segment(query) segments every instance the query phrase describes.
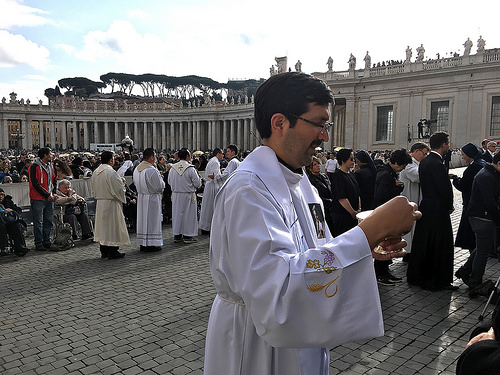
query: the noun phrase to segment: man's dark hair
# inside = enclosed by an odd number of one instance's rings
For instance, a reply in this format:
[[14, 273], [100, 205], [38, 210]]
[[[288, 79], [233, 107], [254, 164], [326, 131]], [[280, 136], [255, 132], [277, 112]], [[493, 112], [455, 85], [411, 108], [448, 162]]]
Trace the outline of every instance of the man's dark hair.
[[421, 142], [417, 142], [413, 144], [410, 149], [410, 153], [412, 153], [416, 151], [417, 150], [430, 149], [430, 147], [425, 143]]
[[336, 158], [339, 164], [340, 165], [344, 164], [347, 160], [349, 160], [353, 151], [352, 149], [348, 148], [343, 148], [339, 150], [336, 155]]
[[51, 152], [50, 148], [44, 147], [45, 148], [41, 148], [38, 150], [38, 154], [37, 154], [40, 159], [42, 159]]
[[186, 160], [187, 158], [190, 154], [189, 150], [185, 148], [183, 148], [179, 150], [177, 154], [178, 154], [178, 158], [181, 160]]
[[230, 149], [233, 153], [234, 151], [235, 155], [238, 155], [238, 148], [235, 144], [231, 144], [227, 146], [227, 149]]
[[212, 152], [212, 157], [214, 157], [223, 151], [219, 148], [214, 148]]
[[73, 159], [72, 164], [79, 166], [81, 166], [83, 162], [83, 159], [80, 157], [75, 157], [77, 158]]
[[156, 154], [153, 148], [146, 148], [143, 153], [143, 160], [147, 160]]
[[310, 102], [319, 105], [326, 105], [334, 102], [333, 96], [329, 88], [324, 81], [307, 74], [296, 72], [288, 72], [275, 75], [266, 80], [256, 91], [254, 108], [256, 127], [262, 139], [271, 137], [271, 119], [274, 114], [281, 113], [287, 117], [290, 123], [290, 127], [295, 126], [296, 118], [288, 115], [300, 116], [309, 110], [308, 106]]
[[409, 154], [406, 149], [402, 148], [403, 149], [393, 151], [390, 156], [389, 160], [392, 164], [396, 164], [400, 166], [405, 165], [405, 166], [412, 162], [411, 156]]
[[432, 150], [434, 150], [438, 149], [444, 144], [449, 142], [449, 135], [445, 132], [434, 132], [429, 139], [429, 143]]
[[103, 151], [101, 155], [101, 163], [104, 164], [108, 164], [109, 162], [113, 157], [113, 152], [109, 151]]

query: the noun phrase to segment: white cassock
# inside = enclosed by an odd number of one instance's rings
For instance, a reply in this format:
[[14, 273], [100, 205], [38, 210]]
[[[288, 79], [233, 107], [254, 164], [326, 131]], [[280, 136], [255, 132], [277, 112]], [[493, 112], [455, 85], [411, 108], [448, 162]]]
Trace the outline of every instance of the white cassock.
[[[414, 202], [420, 204], [422, 196], [421, 191], [418, 171], [419, 163], [416, 159], [412, 158], [412, 163], [408, 164], [404, 170], [400, 172], [399, 177], [400, 181], [404, 182], [404, 188], [401, 195], [406, 197], [410, 202]], [[408, 245], [405, 247], [406, 253], [411, 253], [411, 249], [412, 245], [415, 228], [415, 222], [410, 232], [402, 237], [407, 241]]]
[[196, 170], [193, 165], [184, 160], [180, 160], [179, 162], [175, 163], [169, 171], [168, 182], [172, 190], [172, 230], [174, 235], [181, 235], [193, 237], [198, 235], [197, 204], [196, 197], [196, 189], [201, 186], [201, 180]]
[[279, 163], [273, 150], [264, 145], [254, 150], [242, 163], [219, 192], [215, 201], [214, 219], [218, 224], [217, 230], [212, 229], [210, 249], [210, 267], [217, 293], [210, 315], [205, 348], [204, 375], [234, 374], [251, 375], [327, 375], [329, 370], [329, 348], [346, 342], [371, 338], [383, 335], [383, 323], [379, 297], [370, 248], [363, 232], [358, 226], [333, 240], [327, 228], [319, 237], [311, 214], [314, 206], [316, 216], [324, 220], [321, 200], [305, 175], [294, 173]]
[[162, 231], [161, 222], [162, 224], [162, 196], [165, 184], [157, 168], [149, 162], [143, 161], [135, 169], [133, 175], [134, 183], [137, 189], [138, 196], [137, 203], [137, 225], [136, 232], [137, 244], [141, 246], [163, 246]]
[[106, 164], [101, 164], [94, 172], [91, 180], [92, 192], [97, 201], [94, 237], [94, 241], [106, 246], [120, 246], [129, 244], [130, 242], [123, 212], [122, 204], [126, 202], [124, 182], [110, 165]]
[[224, 170], [224, 172], [220, 174], [215, 178], [216, 184], [217, 184], [219, 189], [229, 177], [233, 171], [234, 172], [237, 169], [240, 164], [240, 162], [235, 155], [234, 157], [232, 157], [227, 166]]
[[[205, 188], [204, 188], [201, 208], [199, 226], [201, 230], [210, 231], [213, 214], [214, 203], [215, 195], [217, 194], [218, 188], [215, 178], [220, 175], [220, 163], [218, 158], [214, 156], [209, 161], [206, 166], [205, 172], [206, 180]], [[212, 174], [214, 175], [214, 179], [207, 177]]]

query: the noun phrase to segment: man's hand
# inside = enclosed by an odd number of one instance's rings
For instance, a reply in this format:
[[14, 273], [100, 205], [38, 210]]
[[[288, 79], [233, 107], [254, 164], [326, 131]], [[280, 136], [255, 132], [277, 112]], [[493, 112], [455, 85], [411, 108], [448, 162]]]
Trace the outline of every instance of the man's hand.
[[484, 340], [495, 340], [495, 336], [493, 328], [491, 327], [489, 331], [487, 332], [480, 333], [480, 334], [474, 337], [470, 340], [466, 346], [466, 348], [467, 348], [477, 342]]
[[51, 202], [55, 200], [55, 198], [53, 194], [49, 194], [51, 195], [46, 199], [50, 202]]
[[384, 241], [390, 241], [385, 244], [387, 250], [397, 251], [404, 247], [401, 236], [410, 231], [413, 226], [414, 221], [420, 218], [422, 214], [417, 209], [416, 203], [410, 202], [403, 196], [399, 196], [392, 199], [386, 203], [378, 207], [358, 225], [364, 232], [371, 248], [373, 248], [380, 243], [384, 246]]

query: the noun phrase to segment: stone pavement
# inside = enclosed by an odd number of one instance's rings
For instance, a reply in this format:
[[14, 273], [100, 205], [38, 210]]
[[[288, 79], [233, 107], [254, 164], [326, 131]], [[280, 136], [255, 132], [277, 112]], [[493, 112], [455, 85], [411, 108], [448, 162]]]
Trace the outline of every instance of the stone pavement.
[[[30, 252], [23, 258], [8, 256], [0, 258], [0, 374], [202, 374], [205, 332], [214, 290], [208, 266], [208, 236], [200, 236], [197, 244], [172, 244], [171, 226], [164, 226], [165, 246], [160, 253], [140, 253], [132, 235], [132, 245], [121, 248], [128, 254], [122, 260], [101, 260], [97, 244], [81, 244], [66, 252]], [[379, 286], [386, 330], [384, 337], [367, 341], [347, 344], [332, 349], [330, 374], [454, 374], [456, 361], [468, 340], [470, 330], [475, 327], [486, 300], [482, 297], [470, 301], [465, 286], [456, 280], [459, 291], [427, 292], [404, 282], [394, 287]], [[485, 276], [495, 281], [500, 274], [500, 263], [490, 258]], [[460, 196], [456, 194], [455, 211], [452, 217], [455, 231], [460, 218]], [[468, 252], [456, 248], [455, 269], [465, 261]], [[398, 259], [391, 268], [398, 275], [405, 275], [406, 265]]]

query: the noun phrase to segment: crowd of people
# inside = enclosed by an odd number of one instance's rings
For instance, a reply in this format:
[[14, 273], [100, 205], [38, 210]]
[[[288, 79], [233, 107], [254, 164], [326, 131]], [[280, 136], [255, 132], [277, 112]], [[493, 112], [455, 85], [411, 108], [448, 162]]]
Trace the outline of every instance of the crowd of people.
[[[119, 259], [126, 255], [118, 249], [130, 243], [129, 232], [134, 228], [140, 252], [161, 251], [163, 244], [162, 223], [172, 221], [173, 243], [195, 243], [199, 234], [210, 235], [210, 268], [217, 292], [210, 315], [205, 356], [205, 373], [318, 374], [329, 366], [328, 348], [344, 342], [383, 335], [382, 314], [376, 286], [395, 287], [403, 280], [390, 272], [392, 258], [402, 257], [407, 266], [407, 283], [432, 291], [458, 289], [453, 283], [454, 275], [468, 285], [470, 297], [489, 296], [494, 288], [493, 281], [483, 279], [488, 256], [500, 257], [496, 244], [500, 217], [500, 154], [495, 141], [483, 140], [481, 148], [469, 142], [460, 149], [466, 168], [461, 178], [449, 172], [450, 138], [446, 132], [435, 132], [428, 139], [429, 143], [416, 142], [410, 148], [373, 152], [342, 147], [331, 152], [318, 152], [318, 147], [329, 139], [331, 92], [322, 81], [301, 73], [291, 72], [273, 76], [260, 87], [255, 96], [255, 120], [263, 143], [249, 155], [241, 155], [236, 145], [213, 149], [210, 154], [193, 155], [186, 147], [171, 153], [158, 154], [149, 148], [140, 153], [117, 155], [107, 150], [98, 155], [80, 154], [68, 159], [54, 156], [49, 148], [38, 149], [37, 156], [22, 154], [14, 160], [6, 158], [0, 162], [2, 183], [20, 182], [24, 175], [28, 181], [33, 219], [35, 250], [51, 250], [50, 236], [55, 205], [63, 208], [64, 221], [71, 225], [73, 238], [79, 239], [78, 224], [82, 241], [92, 239], [99, 243], [102, 258]], [[16, 255], [23, 256], [28, 251], [22, 233], [22, 220], [0, 223], [0, 246], [4, 249], [11, 239]], [[93, 197], [97, 200], [95, 226], [89, 220], [84, 199], [71, 190], [71, 179], [90, 178]], [[454, 241], [450, 216], [454, 210], [452, 185], [462, 193], [463, 208], [458, 232]], [[470, 258], [454, 273], [454, 246], [470, 250]], [[0, 188], [0, 211], [17, 211], [16, 207]], [[472, 343], [498, 338], [492, 330]], [[363, 211], [371, 211], [362, 221], [358, 219]], [[125, 176], [132, 176], [133, 184], [126, 184]], [[286, 95], [288, 100], [275, 100]]]

